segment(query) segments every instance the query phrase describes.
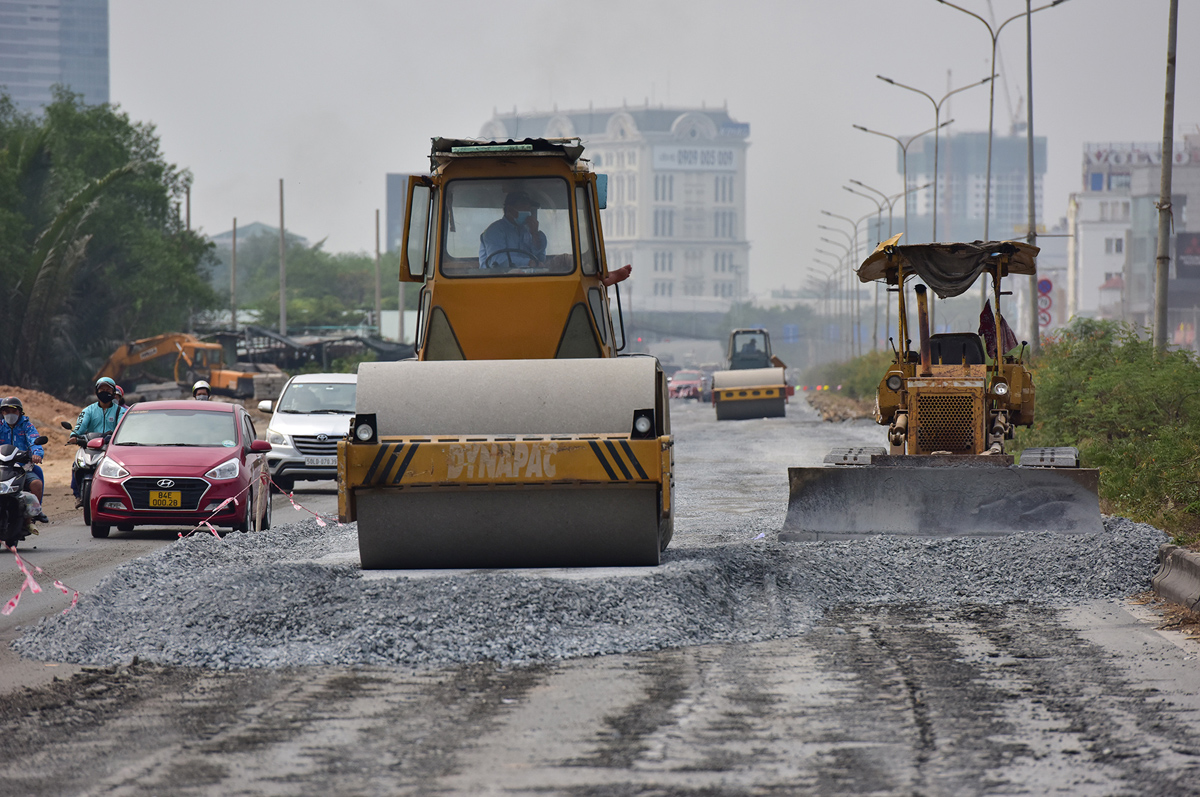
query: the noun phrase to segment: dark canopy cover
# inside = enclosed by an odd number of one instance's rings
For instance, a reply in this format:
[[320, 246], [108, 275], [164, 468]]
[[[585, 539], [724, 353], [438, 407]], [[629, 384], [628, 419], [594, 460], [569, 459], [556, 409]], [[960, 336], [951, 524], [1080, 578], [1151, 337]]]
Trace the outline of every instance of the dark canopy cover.
[[982, 273], [990, 271], [997, 262], [1002, 265], [1001, 277], [1011, 274], [1036, 275], [1036, 257], [1040, 249], [1029, 244], [1007, 241], [895, 245], [898, 236], [879, 245], [858, 270], [860, 281], [869, 282], [884, 278], [888, 284], [896, 284], [901, 265], [906, 275], [914, 273], [942, 299], [960, 295], [968, 290]]

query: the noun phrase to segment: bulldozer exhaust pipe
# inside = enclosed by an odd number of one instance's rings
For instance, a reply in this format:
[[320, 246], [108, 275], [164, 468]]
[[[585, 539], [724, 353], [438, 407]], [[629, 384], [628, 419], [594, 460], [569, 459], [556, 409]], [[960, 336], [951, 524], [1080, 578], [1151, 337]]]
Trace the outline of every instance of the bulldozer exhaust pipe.
[[920, 343], [920, 372], [923, 377], [932, 375], [931, 362], [931, 353], [927, 289], [925, 285], [917, 284], [915, 288], [918, 310], [919, 337]]

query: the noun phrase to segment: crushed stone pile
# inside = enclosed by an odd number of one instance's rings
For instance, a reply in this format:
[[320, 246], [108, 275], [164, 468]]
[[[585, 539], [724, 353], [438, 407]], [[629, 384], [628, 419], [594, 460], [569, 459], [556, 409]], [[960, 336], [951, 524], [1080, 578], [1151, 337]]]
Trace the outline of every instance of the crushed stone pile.
[[799, 635], [820, 622], [824, 611], [841, 604], [1000, 604], [1018, 601], [1052, 604], [1123, 597], [1147, 589], [1163, 532], [1122, 518], [1106, 518], [1102, 534], [1073, 536], [1033, 532], [998, 538], [925, 539], [882, 537], [843, 542], [779, 543], [764, 539], [730, 545], [669, 548], [659, 569], [605, 569], [603, 577], [583, 571], [455, 571], [400, 574], [359, 570], [355, 525], [319, 527], [312, 520], [258, 534], [193, 536], [119, 568], [67, 614], [46, 618], [13, 644], [20, 653], [31, 658], [104, 666], [137, 658], [158, 663], [223, 669], [323, 665], [383, 665], [427, 669], [485, 660], [514, 665], [699, 644], [754, 641]]

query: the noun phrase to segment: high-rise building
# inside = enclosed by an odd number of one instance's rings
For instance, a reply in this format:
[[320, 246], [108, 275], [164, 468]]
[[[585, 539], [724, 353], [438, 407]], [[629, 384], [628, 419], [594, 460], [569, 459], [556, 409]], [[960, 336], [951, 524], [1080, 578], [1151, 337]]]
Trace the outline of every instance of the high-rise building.
[[647, 107], [497, 114], [480, 130], [482, 138], [500, 140], [545, 137], [580, 137], [596, 171], [608, 175], [607, 209], [601, 214], [609, 267], [633, 264], [633, 276], [621, 287], [641, 311], [722, 313], [747, 294], [749, 243], [745, 236], [746, 171], [749, 125], [733, 120], [725, 109]]
[[[938, 192], [937, 237], [939, 241], [971, 241], [983, 238], [987, 173], [987, 153], [988, 137], [986, 131], [941, 135], [936, 143], [938, 167], [937, 174]], [[1023, 239], [1028, 227], [1027, 137], [1018, 135], [1004, 136], [993, 135], [989, 237], [994, 240]], [[934, 182], [935, 139], [928, 134], [909, 148], [907, 163], [909, 193], [908, 243], [920, 243], [932, 240], [933, 189], [912, 190]], [[1037, 224], [1041, 224], [1043, 174], [1046, 170], [1046, 137], [1034, 137], [1034, 192]], [[897, 148], [897, 171], [903, 174], [903, 157]]]
[[51, 87], [60, 84], [81, 95], [86, 104], [101, 104], [109, 102], [108, 0], [43, 0], [36, 2], [0, 1], [0, 88], [12, 97], [18, 109], [37, 113], [52, 100]]
[[1117, 143], [1087, 143], [1084, 147], [1082, 167], [1082, 190], [1070, 195], [1068, 203], [1068, 285], [1066, 313], [1068, 317], [1120, 318], [1121, 314], [1120, 302], [1113, 302], [1113, 289], [1123, 272], [1127, 239], [1131, 224], [1130, 183], [1133, 163], [1156, 161], [1162, 144], [1121, 142]]

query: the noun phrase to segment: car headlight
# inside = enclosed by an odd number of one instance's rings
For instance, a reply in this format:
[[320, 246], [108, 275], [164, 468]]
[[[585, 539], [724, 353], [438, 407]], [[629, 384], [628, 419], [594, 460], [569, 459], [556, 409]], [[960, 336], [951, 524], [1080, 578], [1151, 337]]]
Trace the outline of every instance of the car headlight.
[[287, 435], [271, 429], [268, 429], [266, 435], [266, 441], [274, 446], [290, 446], [290, 442]]
[[129, 472], [114, 460], [106, 456], [101, 462], [97, 472], [100, 477], [111, 479], [116, 479], [128, 476]]
[[236, 458], [227, 461], [213, 468], [205, 474], [205, 477], [216, 480], [225, 480], [237, 477], [240, 471], [239, 460]]
[[1006, 396], [1009, 392], [1009, 386], [1004, 382], [997, 381], [993, 384], [992, 391], [996, 396]]
[[903, 381], [900, 375], [896, 374], [893, 374], [887, 377], [886, 384], [889, 390], [895, 391], [899, 391], [903, 385]]

